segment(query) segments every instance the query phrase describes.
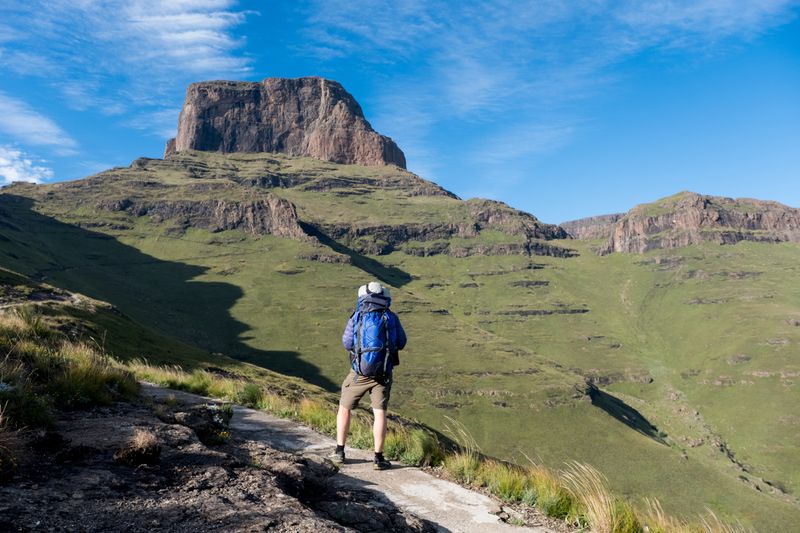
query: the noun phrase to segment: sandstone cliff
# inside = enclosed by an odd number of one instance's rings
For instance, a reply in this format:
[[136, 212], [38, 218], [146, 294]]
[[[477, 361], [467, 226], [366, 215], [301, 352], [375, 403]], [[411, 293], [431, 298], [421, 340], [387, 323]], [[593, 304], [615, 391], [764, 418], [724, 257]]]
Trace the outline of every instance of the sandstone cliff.
[[589, 217], [562, 223], [560, 225], [572, 238], [584, 240], [608, 239], [611, 235], [615, 224], [625, 214], [610, 214], [604, 215]]
[[792, 208], [776, 202], [747, 199], [734, 199], [683, 192], [653, 203], [637, 206], [615, 223], [610, 238], [600, 253], [622, 252], [641, 253], [651, 249], [680, 247], [705, 242], [713, 242], [721, 244], [733, 244], [743, 240], [767, 242], [800, 242], [800, 209]]
[[217, 151], [225, 153], [238, 152], [280, 152], [297, 156], [308, 156], [331, 162], [364, 165], [384, 165], [393, 164], [405, 169], [405, 156], [398, 146], [389, 138], [374, 131], [365, 118], [358, 103], [338, 82], [317, 77], [305, 77], [296, 79], [268, 78], [260, 82], [209, 81], [191, 84], [188, 88], [184, 105], [179, 118], [177, 136], [166, 144], [165, 157], [184, 150]]

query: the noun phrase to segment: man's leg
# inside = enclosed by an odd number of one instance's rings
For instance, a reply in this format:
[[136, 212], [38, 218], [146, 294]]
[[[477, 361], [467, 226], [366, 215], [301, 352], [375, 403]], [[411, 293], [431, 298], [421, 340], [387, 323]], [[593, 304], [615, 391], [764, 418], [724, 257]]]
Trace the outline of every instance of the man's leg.
[[373, 433], [374, 439], [374, 449], [375, 453], [382, 453], [386, 434], [386, 410], [382, 409], [373, 409], [374, 417]]
[[[337, 416], [337, 445], [344, 446], [348, 435], [350, 423], [350, 410], [340, 404]], [[385, 419], [385, 412], [384, 417]]]

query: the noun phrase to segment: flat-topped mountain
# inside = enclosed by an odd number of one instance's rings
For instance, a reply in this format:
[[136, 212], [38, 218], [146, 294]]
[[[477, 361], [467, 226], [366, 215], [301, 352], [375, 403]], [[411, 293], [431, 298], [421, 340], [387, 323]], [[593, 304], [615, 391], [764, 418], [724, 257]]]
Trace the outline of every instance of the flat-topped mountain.
[[184, 104], [179, 118], [177, 136], [166, 144], [165, 157], [186, 150], [213, 151], [226, 153], [239, 152], [278, 152], [296, 156], [308, 156], [331, 162], [372, 166], [393, 164], [405, 169], [406, 163], [404, 153], [391, 139], [376, 132], [365, 118], [359, 104], [338, 82], [317, 77], [292, 78], [268, 78], [260, 82], [212, 81], [193, 83], [188, 87]]
[[792, 208], [777, 202], [751, 199], [740, 199], [703, 195], [691, 192], [682, 192], [655, 202], [637, 206], [614, 223], [607, 242], [600, 253], [624, 252], [641, 253], [653, 249], [673, 248], [708, 242], [723, 244], [733, 244], [740, 241], [779, 242], [800, 242], [800, 209]]

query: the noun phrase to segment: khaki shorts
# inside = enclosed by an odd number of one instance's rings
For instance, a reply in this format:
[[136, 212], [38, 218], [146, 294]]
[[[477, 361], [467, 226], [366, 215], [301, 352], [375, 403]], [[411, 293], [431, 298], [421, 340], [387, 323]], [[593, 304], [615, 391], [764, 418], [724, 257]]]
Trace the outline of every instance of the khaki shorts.
[[373, 409], [386, 410], [388, 406], [391, 388], [391, 378], [382, 384], [371, 378], [357, 375], [352, 369], [342, 384], [340, 405], [348, 409], [355, 409], [363, 396], [368, 392], [370, 393], [371, 406]]

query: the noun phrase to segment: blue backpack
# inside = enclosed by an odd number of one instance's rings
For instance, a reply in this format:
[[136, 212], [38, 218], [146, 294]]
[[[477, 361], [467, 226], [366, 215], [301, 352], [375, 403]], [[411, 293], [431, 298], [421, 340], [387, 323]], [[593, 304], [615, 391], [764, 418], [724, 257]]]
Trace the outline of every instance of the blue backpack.
[[351, 354], [353, 370], [360, 375], [371, 377], [385, 377], [391, 369], [390, 354], [394, 350], [391, 344], [389, 318], [387, 310], [379, 310], [364, 312], [357, 309], [355, 314], [354, 325], [354, 349]]

